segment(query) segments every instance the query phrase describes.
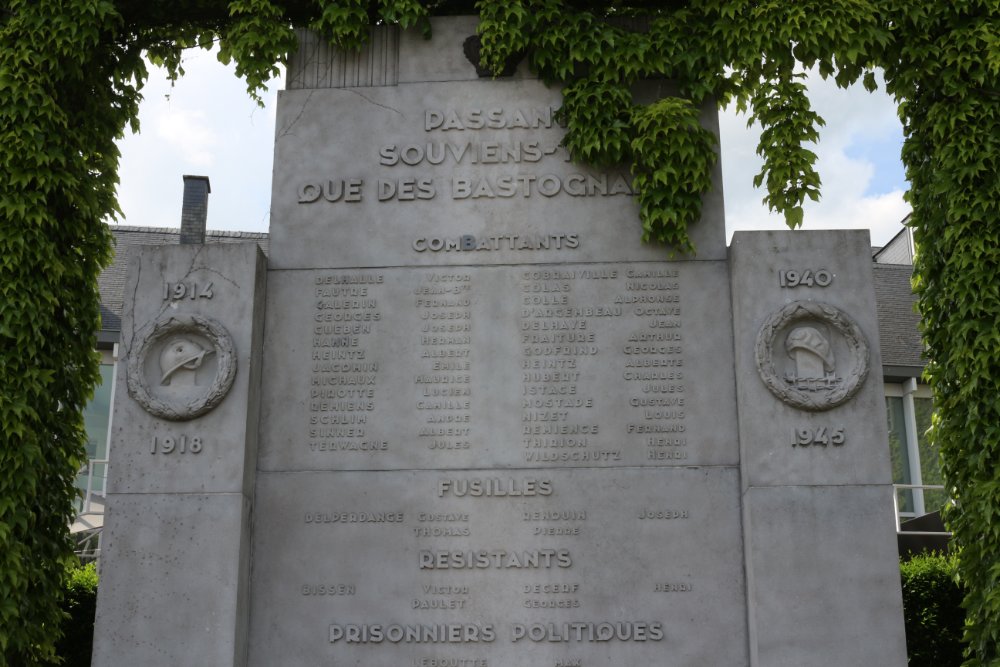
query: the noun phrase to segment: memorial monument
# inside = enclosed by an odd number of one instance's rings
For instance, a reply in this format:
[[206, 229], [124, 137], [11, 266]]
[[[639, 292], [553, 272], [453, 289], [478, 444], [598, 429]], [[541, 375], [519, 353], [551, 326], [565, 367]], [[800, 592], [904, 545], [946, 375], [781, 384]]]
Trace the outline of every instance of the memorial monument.
[[[436, 19], [432, 39], [381, 27], [361, 54], [339, 54], [305, 32], [280, 96], [276, 132], [270, 257], [250, 245], [161, 247], [140, 252], [130, 268], [116, 418], [94, 665], [461, 667], [902, 665], [906, 663], [868, 236], [859, 232], [739, 232], [727, 250], [719, 172], [692, 235], [698, 254], [668, 259], [670, 248], [644, 244], [628, 171], [599, 171], [572, 162], [560, 144], [559, 91], [534, 79], [523, 64], [509, 78], [480, 78], [463, 45], [476, 32], [473, 18]], [[650, 81], [637, 95], [668, 95], [668, 86]], [[715, 110], [705, 109], [702, 123], [717, 133]]]

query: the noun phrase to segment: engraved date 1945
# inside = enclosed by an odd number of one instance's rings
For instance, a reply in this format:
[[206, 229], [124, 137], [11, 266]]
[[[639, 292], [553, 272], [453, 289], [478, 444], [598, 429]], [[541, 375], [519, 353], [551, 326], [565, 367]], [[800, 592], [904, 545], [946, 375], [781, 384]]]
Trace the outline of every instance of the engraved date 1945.
[[791, 435], [791, 445], [794, 447], [825, 446], [829, 445], [836, 446], [840, 446], [844, 444], [846, 440], [845, 428], [834, 428], [822, 426], [814, 428], [809, 427], [803, 428], [793, 428]]

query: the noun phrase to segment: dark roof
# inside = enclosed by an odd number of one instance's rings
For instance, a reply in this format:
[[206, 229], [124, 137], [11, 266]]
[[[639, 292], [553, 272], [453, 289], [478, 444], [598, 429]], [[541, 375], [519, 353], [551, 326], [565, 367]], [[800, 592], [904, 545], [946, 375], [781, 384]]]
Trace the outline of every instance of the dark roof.
[[[115, 340], [120, 329], [120, 319], [122, 311], [126, 269], [131, 249], [136, 246], [179, 244], [180, 229], [117, 225], [108, 225], [114, 237], [115, 249], [115, 256], [112, 262], [99, 276], [99, 287], [101, 298], [102, 329], [99, 335], [99, 340], [111, 337]], [[234, 243], [256, 241], [266, 255], [269, 251], [269, 239], [266, 233], [207, 230], [206, 235], [206, 243]]]
[[926, 363], [922, 356], [923, 347], [919, 330], [919, 316], [915, 308], [916, 298], [911, 289], [912, 265], [877, 264], [873, 266], [882, 363], [888, 378], [918, 376]]

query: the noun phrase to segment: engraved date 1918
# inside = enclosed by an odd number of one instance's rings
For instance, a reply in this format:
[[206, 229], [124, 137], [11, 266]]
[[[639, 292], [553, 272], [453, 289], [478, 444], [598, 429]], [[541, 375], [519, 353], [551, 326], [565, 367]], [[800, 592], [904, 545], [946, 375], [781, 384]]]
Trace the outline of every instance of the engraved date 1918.
[[845, 428], [833, 428], [822, 426], [814, 428], [809, 427], [803, 428], [793, 428], [791, 436], [791, 445], [794, 447], [825, 446], [829, 445], [840, 446], [844, 444], [846, 440]]
[[190, 436], [184, 435], [159, 437], [154, 435], [151, 439], [150, 450], [150, 454], [200, 454], [203, 448], [203, 442], [201, 436]]

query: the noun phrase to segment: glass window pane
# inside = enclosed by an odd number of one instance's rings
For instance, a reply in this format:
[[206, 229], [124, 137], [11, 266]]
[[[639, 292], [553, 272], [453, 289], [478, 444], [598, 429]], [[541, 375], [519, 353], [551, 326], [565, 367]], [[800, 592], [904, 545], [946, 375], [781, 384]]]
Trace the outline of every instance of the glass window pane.
[[[931, 418], [933, 407], [931, 399], [923, 398], [914, 398], [915, 417], [917, 428], [921, 475], [923, 484], [932, 485], [944, 484], [940, 466], [938, 447], [932, 446], [925, 434], [931, 425]], [[944, 491], [928, 491], [924, 493], [926, 510], [930, 512], [940, 510], [948, 499]]]
[[[886, 397], [887, 421], [892, 468], [893, 482], [899, 484], [907, 484], [911, 483], [909, 459], [908, 455], [903, 405], [902, 397]], [[900, 512], [914, 512], [912, 491], [906, 490], [898, 493]]]
[[107, 452], [107, 440], [111, 409], [111, 396], [113, 369], [113, 365], [100, 365], [101, 382], [95, 389], [94, 396], [84, 409], [84, 418], [86, 431], [88, 436], [87, 451], [88, 458], [106, 458]]
[[[84, 420], [88, 441], [86, 447], [87, 459], [100, 459], [107, 458], [107, 451], [108, 433], [111, 411], [111, 397], [114, 366], [102, 364], [100, 368], [101, 379], [99, 384], [95, 389], [94, 396], [84, 409]], [[102, 464], [94, 467], [94, 478], [92, 484], [92, 490], [99, 493], [104, 493], [104, 479], [106, 475], [106, 466]], [[86, 469], [77, 479], [77, 487], [81, 489], [87, 489]]]

